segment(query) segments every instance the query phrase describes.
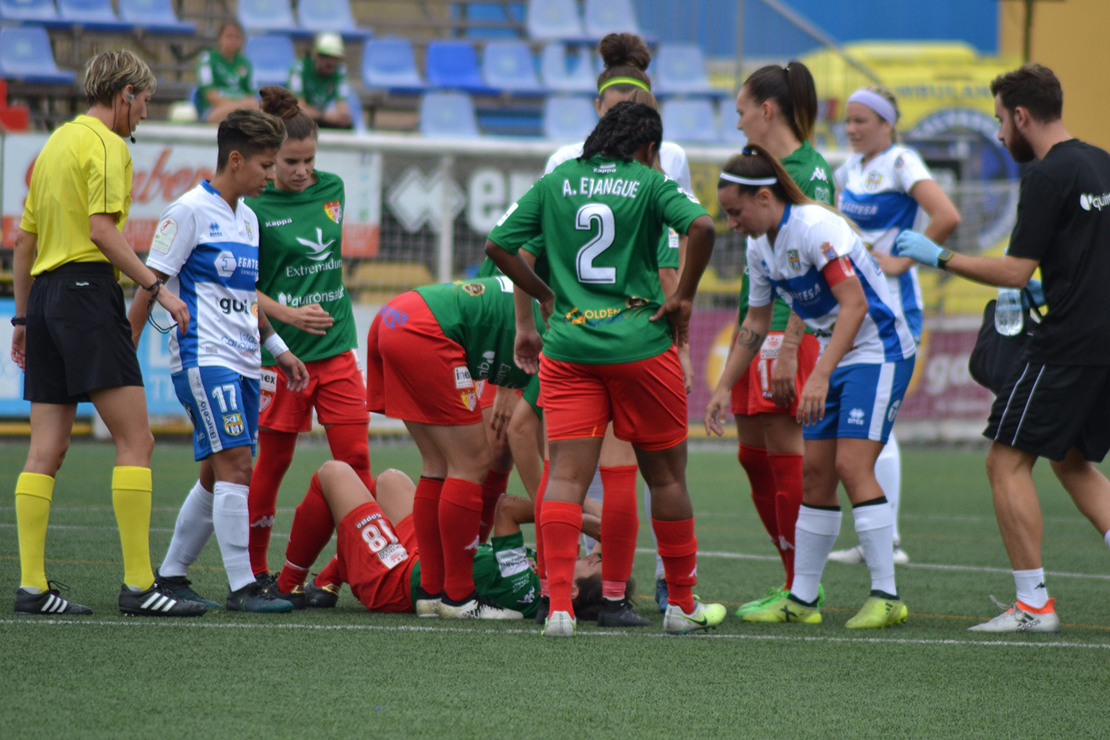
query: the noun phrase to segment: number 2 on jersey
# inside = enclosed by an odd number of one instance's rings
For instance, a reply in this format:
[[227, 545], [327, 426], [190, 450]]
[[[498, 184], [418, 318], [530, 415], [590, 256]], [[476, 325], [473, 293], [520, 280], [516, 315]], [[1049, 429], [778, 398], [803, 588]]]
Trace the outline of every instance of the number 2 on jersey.
[[601, 203], [588, 203], [579, 209], [576, 216], [576, 230], [592, 230], [596, 221], [598, 228], [598, 234], [578, 251], [576, 263], [578, 282], [590, 284], [612, 284], [616, 282], [616, 268], [596, 266], [593, 263], [602, 253], [612, 245], [615, 239], [615, 226], [614, 215], [610, 207]]

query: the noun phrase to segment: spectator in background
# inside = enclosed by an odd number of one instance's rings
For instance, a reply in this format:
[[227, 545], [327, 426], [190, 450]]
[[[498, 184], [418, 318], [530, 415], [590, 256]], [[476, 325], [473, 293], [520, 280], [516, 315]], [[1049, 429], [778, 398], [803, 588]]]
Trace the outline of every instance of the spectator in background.
[[217, 49], [204, 50], [198, 59], [196, 103], [199, 121], [218, 124], [233, 110], [240, 108], [258, 108], [259, 104], [255, 93], [251, 63], [242, 53], [244, 42], [244, 33], [238, 22], [229, 20], [223, 23], [217, 36]]
[[328, 128], [352, 128], [353, 116], [347, 101], [349, 89], [344, 61], [345, 49], [341, 35], [324, 31], [315, 37], [312, 52], [294, 65], [291, 71], [288, 87], [298, 99], [301, 110], [317, 122], [318, 126]]

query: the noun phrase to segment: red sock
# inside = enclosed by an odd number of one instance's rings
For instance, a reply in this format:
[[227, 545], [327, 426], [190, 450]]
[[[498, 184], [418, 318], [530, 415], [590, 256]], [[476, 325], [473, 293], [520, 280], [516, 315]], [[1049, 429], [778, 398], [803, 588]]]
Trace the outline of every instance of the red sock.
[[694, 531], [694, 518], [684, 520], [670, 521], [652, 519], [652, 524], [656, 537], [659, 554], [663, 561], [665, 576], [668, 587], [668, 603], [680, 606], [686, 614], [694, 610], [693, 587], [696, 583], [697, 543]]
[[421, 477], [418, 481], [414, 497], [413, 512], [413, 523], [416, 536], [421, 565], [420, 574], [420, 587], [430, 594], [438, 594], [443, 590], [444, 570], [443, 548], [440, 538], [439, 515], [439, 503], [444, 481], [440, 479]]
[[477, 548], [482, 506], [482, 486], [468, 481], [450, 477], [445, 480], [440, 498], [439, 511], [440, 539], [442, 543], [444, 566], [443, 590], [448, 598], [456, 601], [464, 599], [474, 592], [473, 563]]
[[779, 550], [786, 574], [786, 589], [792, 588], [794, 574], [795, 544], [795, 527], [798, 517], [803, 495], [802, 483], [803, 467], [803, 456], [796, 454], [772, 454], [767, 457], [773, 470], [776, 484], [775, 502], [779, 535]]
[[374, 483], [371, 472], [371, 465], [368, 448], [368, 425], [357, 423], [352, 424], [335, 424], [328, 427], [326, 433], [333, 459], [349, 464], [370, 492], [374, 494]]
[[557, 611], [564, 611], [574, 616], [571, 594], [574, 566], [578, 555], [582, 518], [582, 505], [549, 500], [544, 502], [542, 527], [546, 553], [546, 563], [550, 596], [550, 613]]
[[752, 499], [758, 514], [767, 532], [777, 548], [779, 540], [778, 522], [775, 505], [776, 483], [773, 470], [768, 460], [766, 449], [751, 447], [741, 444], [738, 453], [738, 459], [750, 482]]
[[248, 507], [250, 526], [248, 547], [252, 570], [256, 574], [269, 573], [267, 554], [276, 511], [276, 502], [281, 482], [292, 460], [298, 437], [296, 433], [278, 432], [266, 429], [259, 429], [259, 455], [252, 474], [248, 497]]
[[497, 503], [501, 496], [506, 492], [509, 478], [511, 471], [499, 471], [491, 469], [482, 485], [482, 505], [479, 535], [480, 542], [484, 542], [488, 540], [494, 524], [494, 515]]
[[545, 549], [543, 545], [541, 509], [549, 478], [549, 461], [545, 459], [543, 463], [543, 469], [536, 496], [535, 507], [535, 519], [534, 524], [535, 530], [537, 571], [539, 578], [541, 596], [549, 596], [545, 559]]
[[278, 589], [288, 594], [295, 586], [302, 584], [309, 569], [330, 540], [335, 527], [333, 517], [326, 501], [323, 497], [318, 477], [314, 474], [306, 495], [296, 510], [286, 551], [286, 561], [278, 578]]
[[637, 466], [604, 467], [600, 469], [603, 491], [601, 535], [602, 558], [602, 591], [605, 598], [620, 599], [625, 597], [627, 580], [631, 577], [639, 525], [636, 492]]
[[333, 585], [337, 587], [342, 585], [343, 581], [339, 574], [339, 563], [337, 557], [333, 556], [326, 567], [322, 571], [316, 575], [314, 582], [318, 587], [322, 587], [326, 585]]

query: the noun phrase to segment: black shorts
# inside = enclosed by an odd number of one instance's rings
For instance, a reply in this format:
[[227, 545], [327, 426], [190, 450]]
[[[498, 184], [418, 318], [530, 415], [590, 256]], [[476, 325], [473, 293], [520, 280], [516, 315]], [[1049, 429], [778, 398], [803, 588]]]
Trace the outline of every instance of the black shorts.
[[126, 314], [122, 290], [116, 280], [112, 266], [105, 263], [70, 263], [37, 276], [32, 284], [27, 310], [25, 400], [35, 403], [70, 404], [89, 400], [88, 392], [107, 388], [144, 385]]
[[1025, 363], [1018, 367], [994, 402], [984, 436], [1015, 448], [1060, 462], [1073, 447], [1078, 449], [1086, 460], [1100, 462], [1110, 448], [1110, 366], [1071, 366]]

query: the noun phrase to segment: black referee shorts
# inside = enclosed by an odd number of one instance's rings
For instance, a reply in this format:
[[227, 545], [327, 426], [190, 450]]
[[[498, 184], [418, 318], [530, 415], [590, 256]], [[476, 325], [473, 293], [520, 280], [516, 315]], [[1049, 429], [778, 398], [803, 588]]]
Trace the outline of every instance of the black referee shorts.
[[143, 386], [143, 381], [126, 315], [122, 291], [116, 279], [111, 265], [104, 263], [70, 263], [37, 276], [32, 284], [27, 311], [26, 346], [25, 400], [39, 403], [70, 404], [89, 400], [89, 391], [122, 386]]
[[1087, 461], [1101, 462], [1110, 448], [1110, 366], [1067, 366], [1026, 363], [1019, 366], [994, 402], [984, 436], [1015, 448], [1057, 461], [1062, 461], [1071, 448], [1077, 447]]

